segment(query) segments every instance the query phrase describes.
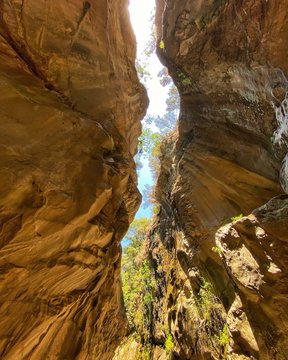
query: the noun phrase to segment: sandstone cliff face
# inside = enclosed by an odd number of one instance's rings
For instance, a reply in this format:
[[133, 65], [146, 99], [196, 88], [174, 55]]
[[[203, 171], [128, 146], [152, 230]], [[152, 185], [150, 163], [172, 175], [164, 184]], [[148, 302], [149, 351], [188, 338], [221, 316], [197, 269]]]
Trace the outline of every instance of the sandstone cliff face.
[[[154, 343], [163, 344], [171, 332], [174, 344], [172, 357], [182, 359], [249, 359], [287, 359], [287, 320], [285, 310], [287, 306], [287, 242], [288, 236], [287, 195], [276, 196], [287, 190], [287, 97], [287, 67], [288, 2], [275, 3], [264, 1], [159, 1], [157, 3], [158, 41], [163, 43], [158, 50], [160, 59], [167, 66], [181, 96], [181, 110], [177, 133], [169, 136], [164, 144], [156, 195], [161, 208], [151, 233], [150, 254], [157, 282], [152, 338]], [[249, 215], [240, 219], [240, 214]]]
[[132, 220], [140, 201], [133, 158], [147, 101], [144, 89], [139, 83], [134, 66], [135, 54], [135, 40], [130, 25], [126, 0], [114, 2], [102, 0], [92, 2], [76, 0], [66, 1], [0, 0], [0, 158], [0, 184], [0, 267], [1, 271], [0, 310], [0, 359], [111, 359], [115, 347], [125, 331], [126, 320], [122, 310], [122, 297], [119, 279], [121, 250], [120, 241]]

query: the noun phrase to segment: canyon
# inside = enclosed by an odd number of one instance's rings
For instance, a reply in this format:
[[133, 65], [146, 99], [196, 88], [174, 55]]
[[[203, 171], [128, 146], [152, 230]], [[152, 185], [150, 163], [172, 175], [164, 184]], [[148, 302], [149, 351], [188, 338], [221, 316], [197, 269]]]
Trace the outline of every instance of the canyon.
[[160, 148], [160, 172], [154, 191], [159, 208], [145, 242], [145, 255], [153, 280], [151, 284], [152, 308], [144, 336], [129, 333], [121, 288], [121, 242], [141, 202], [133, 156], [137, 153], [137, 143], [148, 102], [146, 91], [139, 81], [135, 68], [136, 42], [130, 23], [127, 0], [70, 1], [0, 0], [0, 182], [0, 277], [0, 359], [90, 359], [140, 359], [287, 360], [288, 348], [287, 288], [288, 258], [287, 254], [288, 226], [288, 63], [288, 0], [277, 2], [261, 0], [156, 0], [157, 55], [167, 68], [179, 92], [181, 105], [177, 129], [163, 139]]
[[287, 88], [287, 43], [288, 39], [287, 2], [279, 4], [263, 1], [169, 1], [157, 0], [156, 16], [158, 56], [169, 72], [179, 91], [181, 106], [177, 129], [162, 140], [160, 154], [160, 171], [155, 190], [155, 196], [160, 208], [145, 244], [152, 274], [150, 282], [154, 286], [152, 303], [147, 303], [146, 308], [152, 307], [149, 324], [136, 336], [130, 335], [120, 348], [117, 359], [237, 359], [286, 360], [288, 351], [287, 326], [287, 263], [288, 214], [287, 175]]

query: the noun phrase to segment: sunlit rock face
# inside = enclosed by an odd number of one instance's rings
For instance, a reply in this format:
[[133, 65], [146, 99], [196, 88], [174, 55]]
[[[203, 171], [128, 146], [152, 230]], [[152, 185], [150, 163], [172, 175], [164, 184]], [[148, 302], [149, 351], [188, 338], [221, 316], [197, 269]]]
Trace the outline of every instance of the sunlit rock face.
[[[151, 234], [150, 251], [158, 286], [156, 292], [158, 300], [155, 304], [153, 334], [155, 343], [164, 343], [167, 333], [162, 326], [168, 322], [175, 346], [173, 352], [175, 358], [186, 359], [286, 359], [288, 346], [286, 332], [287, 284], [285, 280], [287, 269], [287, 256], [288, 222], [285, 196], [272, 200], [273, 210], [270, 200], [287, 190], [287, 101], [285, 97], [287, 92], [288, 16], [288, 0], [280, 3], [262, 1], [157, 1], [158, 54], [173, 78], [181, 96], [181, 111], [177, 132], [165, 141], [161, 161], [161, 171], [157, 186], [156, 195], [161, 206]], [[225, 233], [222, 227], [232, 222]], [[269, 219], [269, 227], [265, 219], [266, 214]], [[240, 219], [242, 215], [247, 215], [254, 214]]]
[[145, 92], [138, 80], [134, 66], [135, 54], [135, 40], [129, 22], [127, 1], [70, 1], [2, 0], [0, 4], [0, 171], [0, 267], [1, 271], [0, 296], [0, 359], [112, 359], [114, 349], [125, 331], [126, 320], [122, 310], [122, 296], [119, 277], [121, 252], [120, 241], [132, 220], [140, 202], [133, 159], [140, 130], [140, 120], [144, 114], [147, 103]]
[[288, 322], [287, 313], [288, 299], [285, 292], [288, 287], [287, 273], [288, 233], [288, 195], [280, 195], [254, 211], [251, 215], [240, 219], [219, 229], [216, 235], [216, 242], [221, 258], [230, 277], [229, 281], [232, 281], [237, 289], [234, 300], [228, 312], [227, 321], [233, 339], [232, 350], [236, 352], [240, 351], [257, 356], [264, 359], [284, 359], [287, 354], [287, 340]]

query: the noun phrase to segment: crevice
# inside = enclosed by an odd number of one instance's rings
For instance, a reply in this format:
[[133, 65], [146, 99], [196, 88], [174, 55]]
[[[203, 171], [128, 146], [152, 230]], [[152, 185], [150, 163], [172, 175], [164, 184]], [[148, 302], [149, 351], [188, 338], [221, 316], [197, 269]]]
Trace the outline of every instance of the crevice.
[[70, 50], [72, 50], [74, 43], [81, 29], [82, 24], [85, 19], [88, 12], [91, 7], [91, 5], [89, 1], [84, 1], [83, 4], [82, 12], [78, 21], [76, 27], [74, 34], [72, 38], [70, 46]]

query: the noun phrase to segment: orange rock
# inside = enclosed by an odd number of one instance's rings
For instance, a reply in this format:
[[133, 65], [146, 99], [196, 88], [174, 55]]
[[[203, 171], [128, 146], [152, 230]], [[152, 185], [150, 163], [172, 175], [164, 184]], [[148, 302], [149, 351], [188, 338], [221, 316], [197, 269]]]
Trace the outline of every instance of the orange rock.
[[147, 104], [146, 92], [138, 80], [134, 66], [135, 54], [135, 40], [128, 18], [128, 2], [123, 0], [113, 4], [105, 0], [91, 2], [78, 0], [53, 2], [28, 0], [24, 2], [3, 0], [0, 4], [0, 186], [0, 266], [1, 270], [0, 311], [0, 358], [5, 359], [111, 359], [114, 349], [125, 332], [126, 320], [123, 312], [120, 279], [121, 240], [134, 216], [140, 201], [133, 158], [141, 128], [140, 120], [144, 115]]

